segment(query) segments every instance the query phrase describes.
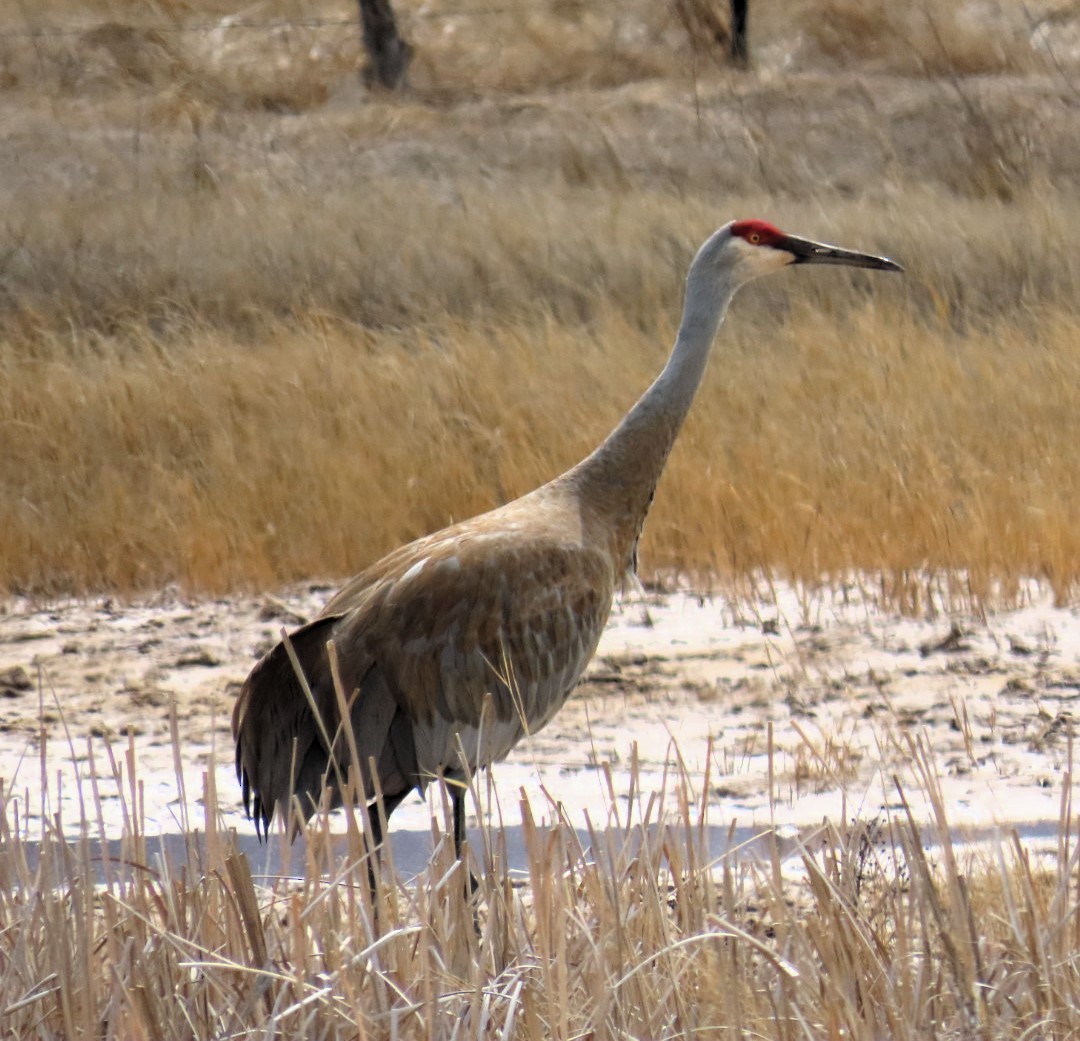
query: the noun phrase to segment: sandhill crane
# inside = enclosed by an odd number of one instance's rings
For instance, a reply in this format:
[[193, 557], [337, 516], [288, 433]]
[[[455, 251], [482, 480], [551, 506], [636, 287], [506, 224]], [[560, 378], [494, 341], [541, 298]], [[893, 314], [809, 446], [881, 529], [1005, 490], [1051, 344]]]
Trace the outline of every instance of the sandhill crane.
[[254, 668], [241, 689], [232, 718], [237, 768], [246, 810], [264, 834], [276, 812], [283, 820], [295, 809], [294, 828], [312, 815], [327, 784], [332, 788], [331, 804], [341, 805], [341, 782], [354, 767], [369, 799], [367, 812], [372, 846], [381, 842], [384, 821], [408, 794], [442, 775], [451, 783], [454, 839], [459, 856], [464, 835], [463, 777], [506, 756], [522, 737], [545, 726], [564, 703], [594, 654], [620, 581], [636, 564], [636, 546], [658, 479], [698, 386], [715, 336], [735, 289], [756, 276], [794, 264], [830, 264], [898, 271], [900, 266], [889, 260], [787, 235], [765, 221], [739, 220], [720, 227], [702, 245], [688, 271], [682, 320], [671, 355], [658, 377], [606, 440], [577, 466], [518, 500], [400, 547], [356, 576], [331, 599], [319, 617], [273, 648]]

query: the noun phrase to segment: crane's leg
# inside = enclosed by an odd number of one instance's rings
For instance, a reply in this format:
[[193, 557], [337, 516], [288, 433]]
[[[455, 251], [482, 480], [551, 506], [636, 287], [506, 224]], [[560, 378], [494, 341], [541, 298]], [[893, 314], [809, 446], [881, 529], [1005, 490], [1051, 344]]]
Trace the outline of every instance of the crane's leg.
[[370, 843], [373, 851], [381, 846], [384, 837], [383, 822], [388, 820], [394, 811], [409, 794], [410, 789], [392, 796], [384, 796], [380, 804], [380, 800], [376, 799], [366, 806], [366, 810], [368, 818]]
[[[451, 792], [453, 819], [453, 835], [456, 858], [461, 862], [462, 856], [462, 848], [466, 837], [465, 818], [465, 798], [466, 790], [463, 786], [454, 785]], [[467, 869], [467, 898], [472, 896], [479, 888], [479, 883], [471, 871]]]
[[378, 889], [374, 860], [384, 838], [384, 822], [388, 821], [391, 814], [409, 794], [409, 790], [390, 796], [384, 796], [381, 801], [377, 798], [366, 806], [368, 822], [368, 871], [372, 905], [377, 911], [378, 903], [377, 899]]
[[462, 855], [462, 847], [466, 837], [465, 822], [464, 787], [454, 786], [451, 793], [453, 814], [453, 834], [456, 858], [460, 860]]

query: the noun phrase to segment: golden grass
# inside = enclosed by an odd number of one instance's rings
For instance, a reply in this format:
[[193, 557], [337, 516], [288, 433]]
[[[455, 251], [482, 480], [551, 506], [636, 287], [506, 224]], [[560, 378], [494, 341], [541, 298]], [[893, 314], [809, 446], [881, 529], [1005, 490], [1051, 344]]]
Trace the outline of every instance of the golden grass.
[[[530, 215], [569, 232], [557, 241], [493, 203], [474, 220], [442, 216], [449, 253], [429, 252], [419, 232], [392, 250], [382, 236], [320, 256], [309, 228], [265, 255], [267, 311], [274, 287], [320, 261], [365, 271], [369, 325], [311, 317], [312, 303], [291, 306], [308, 318], [251, 314], [249, 338], [164, 313], [165, 333], [153, 334], [140, 318], [124, 331], [12, 336], [0, 351], [0, 407], [7, 449], [0, 461], [0, 575], [9, 590], [147, 589], [172, 580], [202, 591], [348, 572], [407, 539], [515, 496], [572, 464], [604, 436], [662, 363], [677, 315], [682, 271], [706, 224], [698, 209], [658, 199], [634, 213], [561, 205]], [[1073, 521], [1080, 499], [1069, 447], [1080, 435], [1080, 329], [1071, 304], [1078, 272], [1063, 229], [1048, 222], [1072, 204], [1054, 197], [1005, 206], [953, 204], [948, 220], [882, 208], [871, 236], [858, 234], [868, 207], [841, 203], [820, 236], [892, 251], [910, 265], [903, 279], [826, 270], [786, 272], [737, 298], [699, 400], [660, 490], [643, 552], [647, 570], [683, 570], [733, 580], [762, 570], [810, 584], [865, 570], [886, 573], [898, 602], [916, 610], [920, 584], [933, 572], [963, 572], [955, 595], [978, 599], [1029, 574], [1046, 577], [1065, 598], [1080, 572], [1080, 546]], [[211, 241], [191, 245], [191, 295], [211, 291], [219, 275]], [[299, 288], [328, 312], [353, 280], [328, 274]], [[218, 321], [245, 322], [231, 307], [261, 297], [257, 284], [241, 293], [223, 284]], [[135, 301], [153, 280], [151, 260], [127, 293]], [[664, 226], [689, 227], [672, 258]], [[994, 220], [958, 230], [973, 211]], [[333, 213], [313, 219], [331, 236]]]
[[626, 806], [616, 797], [595, 815], [585, 844], [566, 820], [541, 828], [526, 797], [522, 804], [527, 870], [508, 876], [501, 828], [491, 824], [472, 853], [481, 884], [470, 906], [448, 842], [438, 844], [432, 866], [411, 882], [397, 878], [390, 857], [382, 863], [373, 910], [362, 838], [348, 815], [344, 838], [333, 843], [324, 817], [312, 825], [307, 858], [296, 877], [257, 877], [234, 837], [217, 823], [213, 783], [203, 791], [204, 825], [186, 833], [185, 853], [162, 853], [142, 821], [135, 756], [109, 752], [127, 820], [114, 855], [99, 862], [94, 842], [103, 815], [98, 788], [86, 792], [82, 821], [51, 820], [39, 849], [6, 800], [0, 813], [0, 1011], [10, 1035], [113, 1039], [302, 1036], [306, 1038], [661, 1038], [874, 1038], [1072, 1036], [1080, 1027], [1075, 836], [1069, 801], [1063, 800], [1056, 853], [1034, 854], [1014, 835], [979, 853], [953, 845], [931, 755], [919, 741], [904, 742], [913, 770], [901, 783], [929, 791], [940, 845], [927, 847], [910, 815], [824, 826], [808, 847], [785, 854], [766, 836], [755, 852], [733, 852], [718, 858], [708, 850], [709, 804], [690, 777], [673, 770], [661, 791]]

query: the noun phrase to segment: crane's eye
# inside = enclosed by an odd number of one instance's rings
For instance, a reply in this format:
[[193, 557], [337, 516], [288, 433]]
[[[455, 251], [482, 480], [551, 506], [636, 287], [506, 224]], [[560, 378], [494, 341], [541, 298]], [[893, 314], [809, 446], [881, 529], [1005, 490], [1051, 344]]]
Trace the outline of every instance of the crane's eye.
[[757, 232], [750, 232], [747, 237], [747, 241], [751, 244], [756, 245], [760, 244], [761, 240], [761, 235]]

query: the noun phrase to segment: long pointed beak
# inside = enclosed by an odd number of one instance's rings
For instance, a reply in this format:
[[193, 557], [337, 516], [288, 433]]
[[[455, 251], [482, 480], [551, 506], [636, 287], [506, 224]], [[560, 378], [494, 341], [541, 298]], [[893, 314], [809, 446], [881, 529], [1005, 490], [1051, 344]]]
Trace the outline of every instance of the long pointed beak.
[[888, 258], [849, 250], [788, 235], [774, 244], [774, 248], [782, 249], [793, 254], [795, 258], [794, 263], [808, 263], [840, 265], [901, 272], [904, 270], [902, 266]]

